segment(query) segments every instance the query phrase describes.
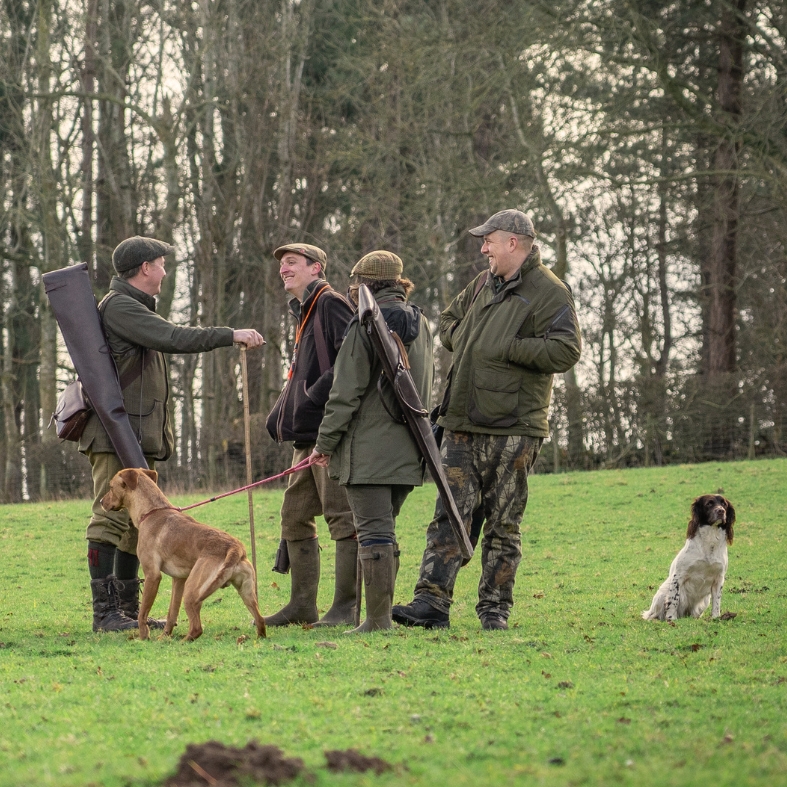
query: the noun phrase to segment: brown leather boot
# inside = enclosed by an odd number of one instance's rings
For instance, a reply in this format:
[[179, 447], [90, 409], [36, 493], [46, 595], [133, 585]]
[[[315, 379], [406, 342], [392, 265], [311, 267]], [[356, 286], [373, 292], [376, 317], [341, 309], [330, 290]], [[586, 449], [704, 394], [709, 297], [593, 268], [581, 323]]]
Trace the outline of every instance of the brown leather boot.
[[356, 586], [358, 543], [356, 538], [347, 538], [336, 541], [335, 589], [333, 603], [331, 607], [321, 619], [315, 623], [313, 627], [322, 627], [346, 625], [354, 624], [356, 599]]
[[316, 604], [318, 586], [320, 575], [320, 560], [318, 538], [297, 541], [286, 541], [291, 571], [291, 590], [290, 601], [281, 610], [269, 617], [264, 618], [266, 626], [282, 626], [292, 624], [308, 624], [315, 623], [319, 617]]

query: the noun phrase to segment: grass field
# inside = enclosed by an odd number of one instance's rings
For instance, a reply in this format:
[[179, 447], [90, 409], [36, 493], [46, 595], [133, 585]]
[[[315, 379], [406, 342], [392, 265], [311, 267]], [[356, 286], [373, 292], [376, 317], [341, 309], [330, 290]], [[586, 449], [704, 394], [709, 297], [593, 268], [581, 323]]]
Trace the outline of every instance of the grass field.
[[[785, 646], [787, 461], [777, 460], [533, 477], [510, 631], [482, 633], [474, 613], [478, 558], [460, 573], [449, 631], [401, 630], [347, 638], [338, 630], [271, 629], [267, 640], [237, 640], [252, 631], [246, 610], [232, 588], [220, 591], [203, 608], [204, 637], [196, 642], [139, 640], [116, 634], [92, 634], [83, 532], [89, 505], [77, 502], [0, 506], [0, 786], [158, 785], [172, 773], [187, 744], [214, 740], [240, 747], [252, 738], [304, 759], [316, 785], [715, 785], [787, 785], [787, 650]], [[738, 613], [732, 621], [682, 620], [673, 627], [639, 619], [684, 539], [689, 506], [694, 496], [719, 489], [734, 502], [738, 516], [721, 610]], [[279, 491], [255, 495], [261, 609], [269, 615], [286, 600], [290, 578], [269, 572], [278, 537]], [[433, 486], [412, 494], [398, 523], [403, 555], [395, 600], [410, 600], [434, 498]], [[391, 762], [395, 770], [381, 775], [328, 773], [322, 751], [351, 747]], [[247, 501], [242, 494], [198, 510], [199, 518], [248, 540]], [[333, 549], [324, 549], [320, 607], [327, 608], [332, 592]], [[164, 616], [169, 596], [169, 580], [165, 578], [153, 613]]]

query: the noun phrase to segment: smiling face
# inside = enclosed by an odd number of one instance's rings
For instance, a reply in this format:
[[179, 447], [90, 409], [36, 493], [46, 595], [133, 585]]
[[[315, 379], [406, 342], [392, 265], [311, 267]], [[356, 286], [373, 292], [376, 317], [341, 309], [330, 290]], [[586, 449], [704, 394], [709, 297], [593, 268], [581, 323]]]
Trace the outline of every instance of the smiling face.
[[315, 262], [300, 254], [293, 252], [285, 252], [280, 261], [280, 274], [286, 291], [301, 302], [305, 291], [311, 283], [320, 277], [322, 267], [320, 263]]
[[139, 272], [127, 281], [133, 286], [151, 296], [155, 296], [160, 293], [162, 281], [166, 275], [164, 255], [153, 260], [146, 261], [141, 264]]
[[488, 257], [491, 274], [501, 277], [505, 280], [511, 279], [518, 271], [531, 249], [523, 247], [526, 240], [525, 236], [520, 236], [500, 230], [496, 230], [483, 236], [483, 244], [480, 252]]

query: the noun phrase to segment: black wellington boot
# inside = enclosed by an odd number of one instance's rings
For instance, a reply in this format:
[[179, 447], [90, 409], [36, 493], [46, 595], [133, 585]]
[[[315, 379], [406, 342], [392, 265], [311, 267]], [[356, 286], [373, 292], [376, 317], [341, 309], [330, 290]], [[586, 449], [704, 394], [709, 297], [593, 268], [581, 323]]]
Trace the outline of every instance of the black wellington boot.
[[91, 589], [93, 600], [93, 632], [102, 632], [126, 631], [139, 628], [136, 619], [130, 619], [119, 609], [117, 595], [114, 585], [115, 577], [111, 575], [105, 578], [91, 580]]

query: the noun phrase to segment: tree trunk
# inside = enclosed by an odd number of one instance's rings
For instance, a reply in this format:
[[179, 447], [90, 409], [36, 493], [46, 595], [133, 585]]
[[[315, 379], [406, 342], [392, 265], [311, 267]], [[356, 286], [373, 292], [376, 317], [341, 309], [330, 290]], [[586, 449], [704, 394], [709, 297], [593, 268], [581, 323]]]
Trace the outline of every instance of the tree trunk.
[[743, 45], [746, 33], [745, 20], [743, 16], [746, 0], [736, 0], [729, 4], [724, 4], [719, 31], [719, 60], [718, 97], [721, 119], [729, 133], [719, 140], [714, 157], [715, 181], [714, 223], [709, 275], [709, 314], [708, 373], [711, 378], [733, 374], [736, 368], [736, 345], [735, 322], [737, 278], [737, 244], [739, 209], [739, 180], [738, 176], [740, 143], [736, 135], [741, 112], [741, 91], [743, 80]]
[[18, 308], [16, 276], [14, 276], [10, 284], [6, 305], [5, 322], [6, 343], [4, 347], [2, 375], [1, 379], [6, 450], [5, 473], [3, 496], [5, 502], [13, 503], [22, 501], [22, 448], [20, 427], [18, 419], [19, 414], [18, 401], [18, 380], [16, 372], [15, 353], [16, 342], [15, 327], [16, 322], [15, 318]]
[[93, 101], [89, 96], [95, 92], [96, 62], [97, 14], [97, 0], [87, 0], [86, 9], [84, 45], [84, 61], [81, 75], [82, 89], [85, 94], [81, 124], [82, 139], [81, 146], [82, 211], [78, 245], [81, 261], [87, 262], [90, 270], [94, 270], [93, 249], [93, 194], [94, 190], [93, 163], [95, 140], [93, 125]]
[[113, 273], [111, 258], [114, 247], [122, 240], [133, 235], [136, 206], [131, 184], [130, 166], [126, 135], [126, 83], [129, 77], [130, 53], [133, 44], [130, 21], [130, 13], [125, 4], [101, 0], [101, 25], [99, 33], [100, 56], [100, 92], [108, 97], [99, 101], [98, 162], [96, 224], [96, 287], [100, 293], [106, 293]]
[[[58, 489], [55, 469], [58, 463], [57, 438], [54, 429], [47, 428], [49, 420], [56, 407], [57, 389], [57, 325], [40, 282], [37, 297], [39, 308], [38, 401], [40, 405], [40, 425], [38, 408], [25, 419], [30, 428], [40, 432], [39, 449], [36, 463], [29, 461], [27, 466], [29, 495], [43, 499], [57, 497]], [[41, 210], [42, 260], [40, 266], [42, 274], [65, 265], [63, 250], [63, 228], [57, 213], [58, 187], [54, 172], [52, 157], [52, 131], [54, 126], [51, 99], [41, 97], [39, 104], [36, 144], [38, 198]], [[51, 70], [50, 61], [50, 27], [52, 11], [52, 0], [40, 0], [38, 7], [37, 57], [39, 89], [40, 96], [48, 96], [50, 89]], [[26, 441], [28, 445], [28, 456], [34, 456], [33, 448], [26, 430]]]

